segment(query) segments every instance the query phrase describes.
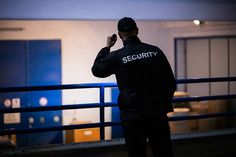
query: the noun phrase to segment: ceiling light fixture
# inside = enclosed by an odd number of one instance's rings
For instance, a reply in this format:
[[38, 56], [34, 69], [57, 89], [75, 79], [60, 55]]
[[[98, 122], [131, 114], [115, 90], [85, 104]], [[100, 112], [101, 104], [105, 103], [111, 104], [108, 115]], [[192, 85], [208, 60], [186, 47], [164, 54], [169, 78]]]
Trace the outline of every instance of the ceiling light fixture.
[[194, 20], [193, 23], [198, 26], [201, 25], [201, 21], [199, 20]]

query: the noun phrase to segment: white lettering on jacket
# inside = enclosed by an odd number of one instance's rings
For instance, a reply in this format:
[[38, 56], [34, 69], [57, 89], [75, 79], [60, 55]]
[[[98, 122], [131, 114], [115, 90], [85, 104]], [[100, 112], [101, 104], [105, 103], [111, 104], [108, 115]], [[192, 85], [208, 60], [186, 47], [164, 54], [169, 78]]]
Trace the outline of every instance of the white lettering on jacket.
[[127, 63], [132, 61], [145, 59], [148, 58], [155, 57], [156, 56], [158, 52], [147, 52], [143, 53], [131, 55], [129, 55], [127, 56], [122, 58], [123, 63]]

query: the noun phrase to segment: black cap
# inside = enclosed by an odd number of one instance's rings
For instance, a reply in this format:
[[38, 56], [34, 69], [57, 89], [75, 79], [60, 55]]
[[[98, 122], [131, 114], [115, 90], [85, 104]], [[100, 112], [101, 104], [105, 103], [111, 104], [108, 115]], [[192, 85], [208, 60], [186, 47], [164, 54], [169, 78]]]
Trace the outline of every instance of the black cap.
[[118, 31], [121, 32], [127, 32], [137, 29], [137, 27], [136, 23], [132, 18], [128, 17], [123, 17], [125, 18], [120, 19], [118, 23]]

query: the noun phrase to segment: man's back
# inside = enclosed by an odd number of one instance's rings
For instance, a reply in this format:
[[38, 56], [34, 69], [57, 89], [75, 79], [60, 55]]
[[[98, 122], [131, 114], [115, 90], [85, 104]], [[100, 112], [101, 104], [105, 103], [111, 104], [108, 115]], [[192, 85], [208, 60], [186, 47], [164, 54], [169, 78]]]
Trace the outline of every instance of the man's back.
[[[168, 98], [172, 96], [175, 89], [175, 81], [169, 64], [164, 54], [158, 47], [146, 44], [141, 42], [138, 37], [132, 37], [124, 42], [124, 46], [123, 48], [113, 52], [107, 57], [109, 69], [113, 70], [106, 70], [111, 74], [115, 74], [120, 92], [118, 103], [121, 110], [123, 119], [130, 119], [144, 117], [152, 112], [156, 114], [157, 112], [161, 112], [165, 113], [173, 110]], [[104, 59], [105, 64], [106, 59]], [[95, 72], [96, 67], [94, 67]]]

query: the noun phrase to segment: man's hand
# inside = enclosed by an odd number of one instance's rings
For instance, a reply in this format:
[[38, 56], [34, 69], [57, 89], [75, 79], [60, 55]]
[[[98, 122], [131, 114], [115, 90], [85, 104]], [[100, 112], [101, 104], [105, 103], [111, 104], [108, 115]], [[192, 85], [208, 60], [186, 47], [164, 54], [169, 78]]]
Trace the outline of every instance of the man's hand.
[[105, 47], [112, 48], [110, 47], [114, 46], [115, 42], [116, 44], [117, 38], [116, 34], [111, 35], [113, 36], [108, 36], [107, 41], [107, 46]]

